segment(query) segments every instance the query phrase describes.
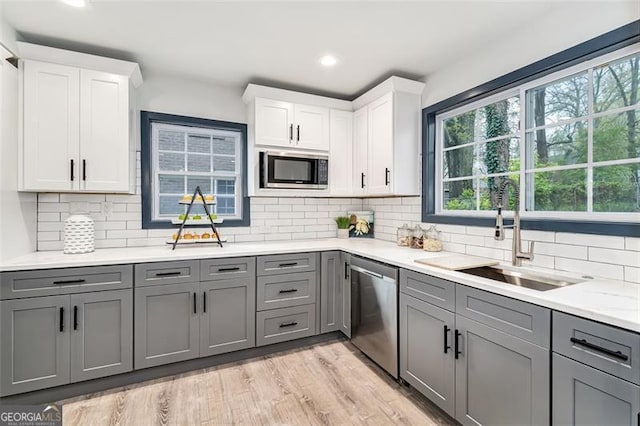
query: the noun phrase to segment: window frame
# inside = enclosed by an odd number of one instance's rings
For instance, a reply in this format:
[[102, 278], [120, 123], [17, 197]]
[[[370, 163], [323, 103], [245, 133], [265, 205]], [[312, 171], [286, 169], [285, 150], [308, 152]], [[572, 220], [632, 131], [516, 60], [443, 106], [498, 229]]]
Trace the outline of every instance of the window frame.
[[[159, 154], [153, 148], [153, 124], [155, 123], [172, 126], [191, 127], [220, 130], [218, 131], [240, 133], [240, 151], [235, 157], [240, 159], [240, 172], [234, 174], [236, 181], [236, 187], [240, 189], [236, 198], [236, 211], [241, 210], [241, 218], [224, 219], [223, 227], [231, 227], [250, 226], [250, 205], [247, 188], [247, 124], [230, 122], [146, 111], [140, 111], [141, 139], [141, 185], [142, 207], [142, 229], [170, 229], [175, 227], [170, 220], [162, 220], [151, 216], [156, 202], [156, 198], [153, 193], [155, 186], [153, 182], [154, 178], [153, 167], [154, 159]], [[208, 227], [208, 224], [201, 227]]]
[[[443, 210], [441, 188], [442, 177], [441, 168], [441, 117], [474, 109], [507, 97], [515, 92], [520, 94], [521, 109], [520, 113], [521, 157], [524, 158], [526, 126], [524, 107], [526, 90], [541, 86], [588, 69], [614, 58], [621, 58], [640, 50], [640, 19], [612, 31], [462, 93], [423, 109], [423, 160], [422, 222], [480, 226], [494, 226], [495, 211], [459, 211]], [[572, 219], [567, 219], [567, 213], [547, 212], [528, 212], [524, 211], [525, 199], [523, 195], [520, 208], [523, 229], [600, 234], [609, 235], [640, 236], [640, 223], [632, 218], [633, 213], [622, 213], [623, 217], [618, 213], [599, 213], [596, 221], [591, 212], [580, 215], [571, 214]], [[522, 164], [520, 172], [520, 185], [525, 186], [526, 167]], [[609, 110], [606, 114], [613, 114], [616, 110]]]

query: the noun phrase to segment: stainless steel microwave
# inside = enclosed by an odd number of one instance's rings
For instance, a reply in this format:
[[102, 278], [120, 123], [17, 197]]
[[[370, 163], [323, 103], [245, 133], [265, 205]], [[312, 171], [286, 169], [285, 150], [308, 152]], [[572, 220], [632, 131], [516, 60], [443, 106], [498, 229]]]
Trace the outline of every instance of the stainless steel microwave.
[[261, 177], [260, 184], [260, 188], [297, 189], [324, 189], [328, 188], [328, 156], [320, 154], [307, 154], [288, 152], [266, 151], [260, 151], [260, 172]]

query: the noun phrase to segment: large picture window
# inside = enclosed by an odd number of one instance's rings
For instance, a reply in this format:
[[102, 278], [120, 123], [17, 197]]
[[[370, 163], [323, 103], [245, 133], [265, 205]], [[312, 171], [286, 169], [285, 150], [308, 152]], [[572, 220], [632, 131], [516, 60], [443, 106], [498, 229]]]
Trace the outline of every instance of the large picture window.
[[521, 196], [519, 208], [524, 217], [569, 219], [586, 218], [607, 221], [640, 221], [640, 46], [634, 45], [526, 83], [503, 92], [436, 116], [436, 214], [483, 216], [483, 211], [495, 210], [498, 203], [498, 189], [505, 178], [511, 178], [519, 184]]
[[[178, 203], [185, 194], [192, 194], [197, 186], [206, 194], [215, 194], [216, 204], [210, 208], [221, 218], [225, 219], [225, 226], [236, 224], [246, 224], [248, 217], [248, 203], [246, 197], [246, 125], [155, 113], [143, 112], [142, 117], [143, 221], [147, 227], [163, 227], [170, 224], [170, 220], [185, 212], [187, 207]], [[192, 215], [204, 213], [203, 206], [194, 206], [191, 211]]]

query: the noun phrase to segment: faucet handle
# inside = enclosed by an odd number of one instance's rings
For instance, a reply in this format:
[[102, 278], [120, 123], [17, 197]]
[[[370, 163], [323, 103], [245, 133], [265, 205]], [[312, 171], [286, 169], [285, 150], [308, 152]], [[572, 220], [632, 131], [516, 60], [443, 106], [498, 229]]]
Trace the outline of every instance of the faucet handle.
[[534, 251], [535, 241], [531, 241], [528, 245], [528, 251], [521, 253], [523, 259], [525, 259], [531, 261], [534, 259]]

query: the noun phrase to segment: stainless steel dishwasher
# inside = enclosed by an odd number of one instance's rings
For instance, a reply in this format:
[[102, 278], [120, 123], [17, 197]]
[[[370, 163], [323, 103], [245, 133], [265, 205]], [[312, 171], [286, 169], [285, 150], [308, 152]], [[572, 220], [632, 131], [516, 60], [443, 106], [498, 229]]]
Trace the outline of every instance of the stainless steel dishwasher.
[[351, 261], [351, 340], [353, 344], [395, 378], [398, 378], [398, 339], [397, 312], [398, 308], [397, 269], [375, 262], [352, 256]]

